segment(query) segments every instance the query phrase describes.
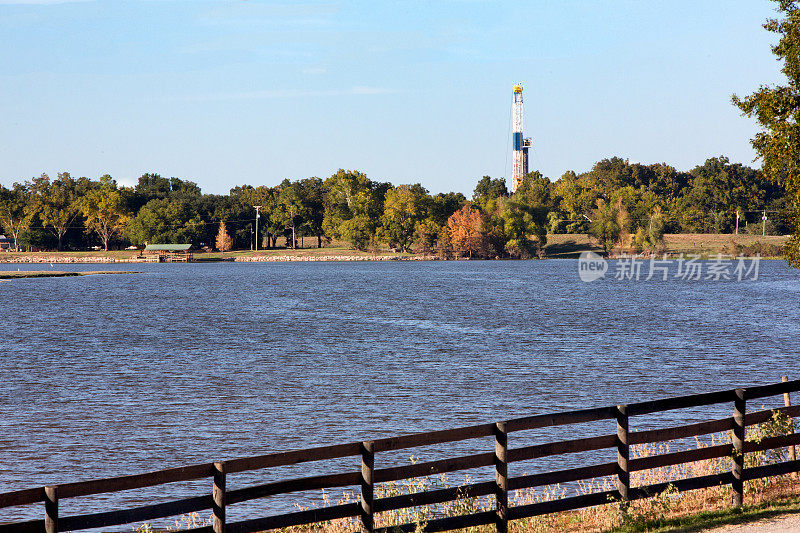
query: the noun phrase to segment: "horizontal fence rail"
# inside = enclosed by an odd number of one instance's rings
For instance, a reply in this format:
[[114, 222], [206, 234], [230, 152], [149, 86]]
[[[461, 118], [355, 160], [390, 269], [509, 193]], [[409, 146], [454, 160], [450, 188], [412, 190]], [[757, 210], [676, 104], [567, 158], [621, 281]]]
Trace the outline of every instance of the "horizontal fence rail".
[[[43, 519], [0, 524], [0, 533], [57, 533], [143, 522], [211, 509], [212, 525], [194, 530], [200, 533], [246, 533], [344, 519], [357, 519], [362, 533], [412, 532], [421, 528], [430, 533], [483, 525], [494, 525], [499, 533], [507, 533], [508, 521], [595, 506], [623, 500], [629, 501], [651, 497], [669, 489], [679, 492], [730, 484], [735, 505], [743, 504], [743, 482], [800, 471], [794, 448], [800, 444], [800, 433], [791, 432], [747, 442], [745, 428], [767, 422], [777, 415], [789, 418], [800, 417], [800, 406], [790, 406], [789, 393], [800, 391], [800, 380], [784, 380], [780, 383], [620, 405], [533, 416], [480, 425], [234, 459], [111, 478], [70, 483], [0, 493], [0, 508], [44, 504]], [[70, 516], [59, 516], [59, 499], [119, 492], [201, 479], [211, 479], [212, 493], [156, 504]], [[232, 522], [226, 520], [226, 507], [248, 501], [297, 492], [346, 487], [360, 490], [360, 501]], [[281, 480], [228, 491], [227, 477], [236, 473], [342, 458], [354, 458], [353, 470]], [[418, 447], [439, 445], [494, 436], [494, 450], [400, 466], [375, 468], [376, 454]], [[456, 516], [434, 517], [423, 524], [411, 523], [375, 528], [375, 514], [494, 495], [495, 510], [484, 510]], [[496, 479], [447, 488], [431, 487], [418, 492], [375, 498], [374, 485], [493, 466]], [[733, 404], [732, 416], [666, 428], [629, 431], [629, 422], [632, 417], [680, 409], [695, 408], [727, 403]], [[616, 489], [509, 507], [508, 492], [539, 487], [616, 476]], [[720, 458], [730, 459], [731, 471], [636, 487], [631, 487], [630, 473]], [[508, 464], [606, 449], [616, 450], [618, 460], [516, 477], [508, 476]], [[601, 421], [611, 421], [608, 434], [508, 448], [509, 433]], [[714, 434], [730, 432], [732, 442], [631, 459], [630, 447]], [[790, 460], [744, 469], [744, 454], [788, 447]], [[785, 406], [746, 413], [747, 401], [783, 395]]]

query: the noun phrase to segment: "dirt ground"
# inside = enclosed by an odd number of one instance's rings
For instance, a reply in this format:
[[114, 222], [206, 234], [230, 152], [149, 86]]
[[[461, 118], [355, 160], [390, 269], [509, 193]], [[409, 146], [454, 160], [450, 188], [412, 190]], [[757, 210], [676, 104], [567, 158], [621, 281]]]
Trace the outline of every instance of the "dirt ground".
[[800, 515], [790, 515], [760, 520], [755, 522], [744, 524], [728, 525], [716, 528], [703, 530], [708, 533], [781, 533], [800, 532]]

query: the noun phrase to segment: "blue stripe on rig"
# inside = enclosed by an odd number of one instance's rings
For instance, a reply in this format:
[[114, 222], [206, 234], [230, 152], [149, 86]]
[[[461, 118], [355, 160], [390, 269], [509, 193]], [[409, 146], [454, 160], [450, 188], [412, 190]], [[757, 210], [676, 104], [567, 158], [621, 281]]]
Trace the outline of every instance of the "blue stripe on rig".
[[514, 132], [513, 149], [514, 151], [518, 151], [521, 149], [522, 145], [522, 132]]

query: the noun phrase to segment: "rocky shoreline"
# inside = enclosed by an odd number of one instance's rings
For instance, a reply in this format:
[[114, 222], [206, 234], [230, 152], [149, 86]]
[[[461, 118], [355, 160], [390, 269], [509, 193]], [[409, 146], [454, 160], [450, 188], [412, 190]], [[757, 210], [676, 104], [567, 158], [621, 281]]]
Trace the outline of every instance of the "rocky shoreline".
[[75, 257], [53, 256], [18, 256], [10, 258], [0, 258], [0, 263], [28, 263], [35, 264], [60, 263], [58, 264], [75, 263], [77, 264], [84, 263], [92, 264], [97, 263], [116, 263], [143, 262], [132, 259], [119, 260], [112, 257]]
[[58, 277], [76, 277], [94, 275], [103, 275], [110, 274], [112, 275], [141, 273], [132, 271], [95, 271], [77, 272], [44, 270], [46, 271], [18, 271], [0, 272], [0, 280], [31, 278]]
[[437, 256], [383, 256], [379, 255], [371, 256], [328, 255], [320, 256], [303, 256], [281, 255], [271, 255], [267, 256], [244, 256], [235, 258], [234, 262], [329, 262], [364, 261], [418, 261], [437, 260]]
[[[439, 260], [437, 256], [430, 255], [422, 256], [396, 256], [378, 255], [372, 256], [338, 255], [302, 256], [288, 255], [261, 255], [259, 256], [241, 256], [217, 258], [200, 258], [194, 262], [225, 262], [229, 261], [238, 262], [341, 262], [364, 261], [420, 261]], [[7, 258], [0, 257], [0, 263], [51, 264], [86, 264], [119, 263], [138, 263], [157, 262], [150, 258], [141, 258], [137, 257], [123, 258], [100, 256], [73, 257], [63, 256], [16, 256]]]

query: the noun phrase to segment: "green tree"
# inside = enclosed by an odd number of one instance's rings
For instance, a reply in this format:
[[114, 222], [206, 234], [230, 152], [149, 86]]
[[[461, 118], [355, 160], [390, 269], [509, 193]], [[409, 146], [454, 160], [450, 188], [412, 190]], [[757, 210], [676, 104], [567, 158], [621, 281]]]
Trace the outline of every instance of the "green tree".
[[439, 240], [442, 233], [442, 226], [430, 217], [417, 223], [414, 232], [413, 248], [415, 252], [428, 254], [434, 251], [436, 245]]
[[[230, 190], [231, 205], [224, 207], [219, 205], [213, 217], [214, 220], [237, 219], [252, 221], [253, 229], [255, 222], [255, 210], [253, 206], [261, 205], [258, 230], [259, 248], [263, 248], [262, 243], [265, 239], [267, 248], [276, 246], [277, 236], [283, 233], [284, 228], [282, 214], [278, 212], [278, 201], [279, 187], [257, 186], [244, 185], [236, 187]], [[248, 232], [250, 226], [248, 221]]]
[[419, 184], [413, 185], [401, 185], [388, 190], [385, 195], [384, 212], [380, 219], [380, 226], [378, 230], [379, 239], [391, 246], [396, 246], [403, 252], [408, 250], [413, 240], [418, 224], [427, 217], [430, 198], [426, 189]]
[[194, 197], [199, 197], [202, 193], [200, 187], [194, 182], [179, 179], [175, 177], [170, 177], [170, 183], [171, 195], [173, 196]]
[[506, 253], [513, 257], [529, 258], [537, 254], [546, 244], [546, 232], [535, 209], [521, 203], [513, 201], [506, 201], [501, 210], [502, 234], [505, 238], [504, 248]]
[[648, 222], [648, 227], [645, 233], [645, 248], [655, 251], [660, 246], [664, 245], [664, 232], [665, 224], [662, 212], [660, 206], [655, 206], [650, 215]]
[[29, 228], [32, 215], [28, 206], [31, 202], [30, 197], [30, 192], [27, 186], [23, 184], [14, 183], [10, 190], [0, 185], [0, 224], [7, 233], [10, 233], [14, 240], [14, 245], [15, 251], [19, 251], [19, 238], [21, 233]]
[[546, 229], [548, 234], [556, 234], [561, 233], [564, 226], [565, 221], [563, 217], [560, 212], [556, 211], [550, 211], [547, 216]]
[[707, 159], [704, 164], [696, 167], [690, 172], [691, 180], [676, 204], [679, 208], [679, 216], [684, 222], [684, 231], [721, 233], [733, 231], [736, 211], [754, 211], [763, 208], [767, 199], [767, 188], [761, 172], [740, 164], [731, 164], [727, 157], [721, 156]]
[[533, 171], [525, 175], [520, 185], [514, 194], [515, 199], [519, 202], [531, 207], [541, 207], [547, 210], [551, 204], [551, 192], [552, 182], [538, 171]]
[[273, 219], [283, 226], [287, 244], [292, 248], [296, 248], [297, 229], [307, 218], [307, 206], [304, 201], [302, 187], [298, 181], [291, 182], [287, 179], [280, 184], [277, 201], [278, 203], [277, 210], [274, 214]]
[[679, 172], [673, 167], [662, 163], [660, 164], [654, 164], [647, 167], [651, 173], [649, 180], [648, 187], [653, 193], [667, 203], [674, 201], [681, 193], [683, 188], [688, 184], [689, 178], [688, 174], [684, 172]]
[[49, 229], [57, 239], [57, 249], [61, 251], [63, 238], [68, 230], [70, 225], [79, 213], [77, 189], [77, 182], [66, 172], [58, 173], [58, 179], [51, 183], [46, 173], [32, 180], [30, 188], [32, 195], [32, 200], [29, 206], [35, 211], [45, 228]]
[[369, 246], [375, 244], [375, 237], [383, 207], [386, 192], [390, 185], [381, 183], [374, 183], [369, 190], [364, 190], [356, 194], [353, 198], [352, 204], [353, 218], [344, 224], [342, 236], [358, 249], [365, 250]]
[[800, 267], [800, 9], [795, 0], [775, 0], [780, 18], [768, 19], [763, 28], [779, 36], [778, 41], [771, 50], [782, 63], [782, 71], [786, 78], [786, 84], [775, 86], [762, 86], [755, 92], [743, 98], [733, 95], [732, 101], [747, 116], [756, 118], [765, 130], [756, 134], [751, 143], [761, 158], [764, 172], [771, 179], [785, 187], [788, 202], [793, 220], [794, 232], [785, 248], [787, 261], [794, 267]]
[[320, 178], [314, 177], [295, 181], [285, 180], [277, 187], [276, 204], [270, 212], [270, 218], [276, 225], [281, 227], [287, 243], [291, 242], [292, 249], [296, 247], [296, 237], [301, 236], [314, 235], [317, 239], [317, 247], [322, 247], [322, 240], [325, 235], [325, 197], [325, 192], [323, 182]]
[[588, 222], [585, 217], [592, 209], [596, 196], [590, 195], [574, 171], [567, 171], [553, 185], [551, 189], [551, 198], [557, 209], [564, 214], [564, 224], [560, 227], [564, 233], [578, 233], [585, 232]]
[[162, 199], [168, 197], [172, 190], [170, 180], [156, 173], [145, 173], [138, 179], [138, 183], [134, 188], [135, 193], [145, 198], [145, 203], [150, 200], [155, 199]]
[[364, 250], [375, 241], [375, 235], [384, 206], [385, 194], [392, 184], [375, 182], [368, 179], [364, 173], [340, 169], [324, 182], [324, 212], [323, 228], [326, 235], [348, 241], [357, 249]]
[[602, 199], [598, 199], [596, 208], [592, 213], [590, 225], [589, 234], [596, 239], [607, 255], [609, 254], [615, 243], [619, 240], [621, 228], [619, 222], [619, 210], [612, 204]]
[[468, 202], [465, 196], [461, 193], [448, 192], [450, 193], [439, 193], [433, 197], [429, 207], [429, 216], [435, 223], [441, 227], [446, 225], [448, 220], [451, 215], [460, 209]]
[[373, 241], [375, 232], [375, 222], [365, 215], [357, 215], [341, 223], [339, 227], [339, 231], [341, 238], [349, 242], [356, 250], [366, 250]]
[[323, 181], [317, 177], [304, 179], [299, 182], [305, 217], [304, 224], [308, 229], [317, 239], [317, 247], [321, 249], [323, 239], [325, 236], [323, 222], [324, 224], [324, 190]]
[[499, 198], [508, 196], [508, 191], [504, 180], [500, 178], [493, 179], [489, 176], [483, 176], [478, 182], [473, 192], [473, 200], [475, 203], [483, 208], [490, 200], [495, 200]]
[[159, 244], [178, 243], [191, 243], [197, 246], [204, 237], [203, 230], [205, 223], [199, 214], [196, 205], [184, 198], [162, 198], [152, 200], [142, 207], [136, 215], [128, 220], [125, 226], [125, 234], [134, 244], [141, 245], [145, 243]]
[[552, 207], [551, 192], [552, 182], [538, 171], [534, 171], [526, 174], [518, 188], [508, 201], [504, 202], [500, 211], [503, 227], [502, 233], [507, 240], [504, 244], [504, 251], [513, 257], [531, 257], [540, 253], [546, 243], [548, 215]]
[[100, 185], [88, 192], [80, 201], [80, 208], [86, 220], [87, 228], [95, 232], [102, 241], [104, 250], [107, 251], [109, 242], [112, 238], [122, 232], [127, 216], [126, 202], [117, 186], [115, 181], [109, 175], [105, 175], [100, 178]]
[[371, 182], [362, 172], [340, 169], [324, 182], [324, 214], [323, 227], [326, 234], [335, 238], [345, 238], [343, 234], [343, 223], [355, 216], [355, 195], [373, 188]]
[[277, 245], [277, 240], [279, 235], [283, 234], [284, 229], [282, 212], [278, 200], [280, 191], [278, 187], [269, 187], [262, 203], [254, 205], [262, 205], [263, 213], [260, 223], [263, 223], [263, 233], [267, 239], [267, 247], [275, 248]]

